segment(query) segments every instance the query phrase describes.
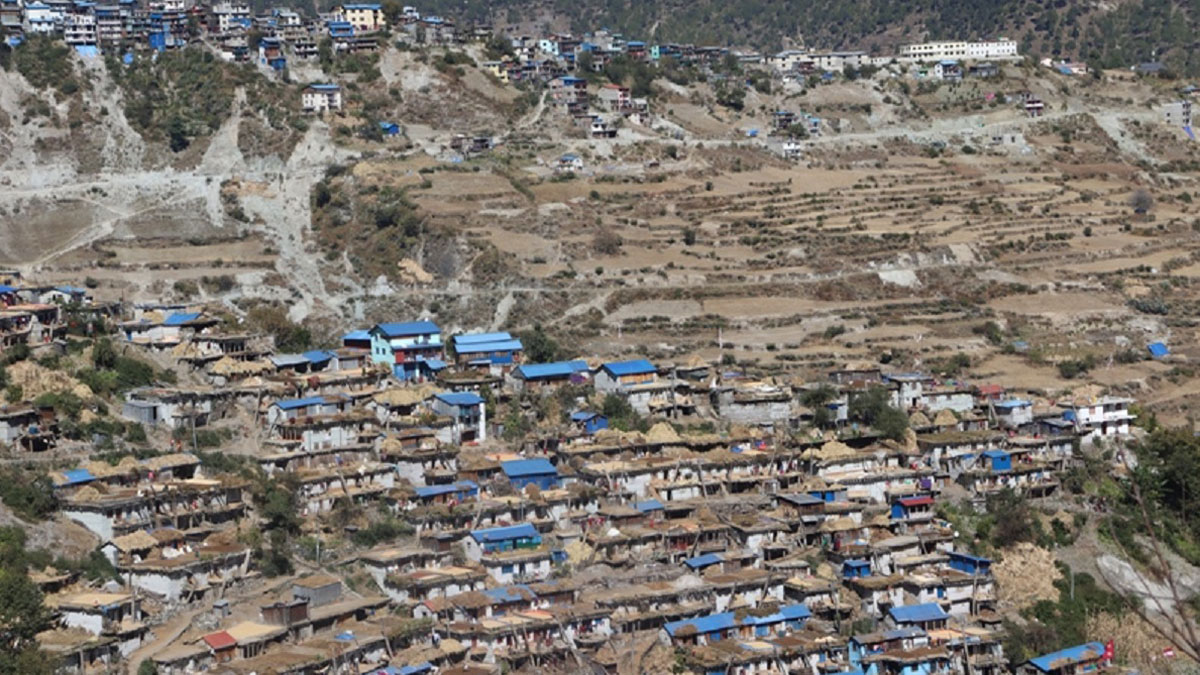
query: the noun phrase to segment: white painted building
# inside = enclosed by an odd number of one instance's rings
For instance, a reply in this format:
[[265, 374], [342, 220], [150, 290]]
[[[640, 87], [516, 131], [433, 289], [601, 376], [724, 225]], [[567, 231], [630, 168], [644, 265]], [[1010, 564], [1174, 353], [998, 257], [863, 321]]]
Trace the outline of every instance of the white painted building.
[[900, 59], [910, 61], [938, 61], [948, 59], [981, 60], [1010, 60], [1019, 58], [1017, 41], [1002, 38], [997, 40], [980, 42], [952, 41], [930, 42], [905, 45], [900, 48]]

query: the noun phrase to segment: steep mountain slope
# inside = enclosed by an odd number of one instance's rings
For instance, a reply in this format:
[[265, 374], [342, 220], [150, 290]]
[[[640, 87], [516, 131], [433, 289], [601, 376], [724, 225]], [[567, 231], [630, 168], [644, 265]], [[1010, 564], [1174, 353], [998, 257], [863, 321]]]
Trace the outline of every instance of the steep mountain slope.
[[543, 0], [540, 4], [505, 0], [439, 0], [431, 4], [434, 9], [465, 20], [488, 20], [532, 30], [548, 23], [581, 31], [604, 27], [649, 40], [706, 42], [769, 49], [798, 44], [830, 48], [884, 47], [921, 39], [982, 38], [1003, 35], [1021, 40], [1026, 51], [1040, 55], [1082, 58], [1104, 67], [1119, 67], [1159, 57], [1183, 73], [1200, 71], [1200, 57], [1194, 49], [1200, 13], [1198, 0], [1118, 0], [1105, 2], [1017, 0], [911, 0], [907, 2], [864, 0], [841, 2], [834, 0], [671, 0], [651, 3], [634, 0]]

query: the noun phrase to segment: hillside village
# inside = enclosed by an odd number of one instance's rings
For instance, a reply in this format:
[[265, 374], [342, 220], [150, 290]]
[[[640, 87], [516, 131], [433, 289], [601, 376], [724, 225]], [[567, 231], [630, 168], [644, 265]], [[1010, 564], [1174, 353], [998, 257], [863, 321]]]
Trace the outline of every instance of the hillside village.
[[[1050, 399], [1019, 389], [891, 370], [877, 363], [846, 363], [811, 381], [749, 377], [727, 362], [579, 359], [537, 363], [544, 336], [444, 332], [430, 318], [348, 327], [338, 346], [299, 353], [280, 353], [269, 336], [245, 332], [203, 306], [100, 303], [85, 286], [40, 286], [11, 273], [1, 293], [9, 374], [26, 364], [47, 372], [82, 349], [125, 374], [138, 364], [154, 373], [133, 386], [117, 387], [115, 403], [77, 382], [74, 410], [53, 390], [27, 401], [10, 386], [0, 428], [9, 459], [34, 462], [35, 488], [53, 492], [53, 519], [80, 527], [109, 573], [92, 578], [50, 566], [28, 572], [44, 597], [49, 624], [35, 639], [65, 673], [140, 667], [157, 673], [440, 673], [551, 672], [838, 673], [1077, 673], [1106, 669], [1116, 660], [1110, 635], [1056, 652], [1015, 658], [1004, 650], [1015, 607], [996, 576], [986, 541], [964, 538], [961, 518], [996, 507], [996, 499], [1063, 503], [1066, 477], [1087, 457], [1142, 435], [1133, 399], [1085, 391]], [[1123, 472], [1131, 456], [1109, 454], [1107, 471]], [[1150, 346], [1154, 358], [1168, 358], [1165, 345]]]
[[[1192, 103], [1199, 89], [1154, 60], [1103, 71], [1072, 57], [1035, 61], [1012, 39], [905, 42], [889, 50], [756, 49], [657, 42], [606, 30], [509, 32], [396, 4], [343, 3], [317, 15], [239, 2], [0, 0], [0, 264], [0, 445], [0, 598], [16, 599], [0, 618], [0, 672], [493, 675], [522, 672], [862, 675], [1060, 675], [1187, 672], [1199, 657], [1183, 631], [1157, 630], [1137, 609], [1195, 625], [1200, 531], [1188, 518], [1195, 465], [1200, 251]], [[1151, 515], [1135, 489], [1167, 495]]]

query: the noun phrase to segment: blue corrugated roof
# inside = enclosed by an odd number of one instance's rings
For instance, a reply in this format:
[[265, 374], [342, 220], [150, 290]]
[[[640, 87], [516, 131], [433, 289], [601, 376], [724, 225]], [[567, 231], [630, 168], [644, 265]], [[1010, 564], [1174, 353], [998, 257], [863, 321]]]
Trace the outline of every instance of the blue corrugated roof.
[[691, 558], [684, 561], [689, 568], [698, 569], [722, 562], [721, 555], [714, 553], [709, 553]]
[[68, 470], [61, 472], [65, 480], [61, 485], [72, 485], [89, 482], [96, 479], [88, 469], [82, 468]]
[[53, 289], [63, 293], [77, 295], [86, 295], [88, 291], [84, 288], [66, 285], [62, 286], [58, 286]]
[[663, 504], [657, 500], [646, 500], [648, 501], [636, 502], [633, 504], [633, 508], [643, 513], [660, 510], [664, 510]]
[[435, 371], [444, 369], [447, 367], [447, 363], [443, 359], [430, 358], [426, 359], [419, 359], [419, 361], [425, 364], [430, 369]]
[[642, 359], [605, 363], [601, 367], [614, 375], [619, 376], [651, 373], [656, 372], [655, 367], [648, 360]]
[[390, 338], [440, 333], [440, 328], [434, 323], [430, 321], [414, 321], [410, 322], [394, 322], [377, 324], [371, 330], [371, 332], [379, 331], [384, 336]]
[[336, 355], [332, 352], [323, 350], [313, 350], [302, 353], [302, 355], [309, 361], [313, 363], [322, 363], [330, 360]]
[[324, 404], [326, 401], [324, 397], [319, 396], [298, 399], [280, 400], [274, 404], [282, 410], [290, 410], [307, 407], [313, 405]]
[[764, 625], [809, 618], [813, 615], [804, 604], [796, 604], [780, 608], [776, 613], [765, 616], [758, 617], [752, 616], [748, 616], [741, 621], [745, 625]]
[[991, 564], [991, 559], [963, 552], [952, 551], [947, 554], [952, 558], [958, 558], [980, 564]]
[[1103, 656], [1106, 647], [1100, 642], [1089, 642], [1028, 660], [1030, 664], [1045, 672], [1086, 661], [1097, 659]]
[[550, 474], [557, 475], [557, 470], [546, 458], [533, 458], [532, 459], [514, 460], [506, 461], [501, 463], [501, 467], [506, 476], [511, 477], [517, 477]]
[[578, 411], [571, 414], [571, 420], [577, 422], [585, 422], [598, 416], [600, 414], [592, 411]]
[[588, 370], [586, 362], [578, 360], [576, 361], [568, 361], [537, 364], [526, 364], [518, 366], [515, 370], [522, 379], [530, 380], [554, 377], [563, 377]]
[[453, 339], [455, 345], [463, 345], [493, 342], [511, 340], [512, 336], [507, 332], [496, 332], [490, 333], [465, 334], [456, 336]]
[[[523, 584], [515, 584], [517, 585], [486, 590], [481, 592], [498, 602], [518, 602], [530, 598], [536, 598], [537, 594], [527, 585]], [[516, 592], [519, 590], [525, 593]]]
[[519, 351], [523, 349], [522, 342], [518, 339], [511, 339], [488, 342], [483, 342], [464, 344], [456, 344], [455, 349], [460, 354], [512, 351]]
[[414, 488], [415, 494], [419, 497], [426, 498], [463, 491], [467, 491], [478, 488], [478, 485], [472, 481], [464, 480], [451, 484], [447, 484], [428, 486], [421, 486]]
[[0, 293], [11, 293], [17, 290], [16, 288], [8, 285], [0, 285]]
[[937, 603], [925, 603], [916, 605], [908, 605], [890, 608], [889, 613], [893, 620], [899, 623], [924, 622], [928, 621], [945, 620], [950, 618]]
[[173, 313], [164, 320], [163, 325], [168, 326], [178, 326], [198, 318], [202, 315], [198, 312], [194, 313]]
[[1030, 401], [1021, 399], [1011, 399], [1009, 400], [1001, 401], [994, 404], [994, 407], [1001, 409], [1007, 409], [1021, 407], [1027, 407], [1032, 405]]
[[453, 392], [451, 393], [440, 393], [435, 395], [436, 398], [450, 405], [460, 406], [471, 406], [483, 404], [483, 399], [475, 393], [467, 392]]
[[1009, 457], [1009, 453], [1002, 450], [994, 449], [983, 451], [982, 455], [989, 458], [994, 459], [1000, 458], [1001, 459]]
[[504, 541], [512, 539], [525, 538], [532, 538], [540, 536], [532, 524], [527, 523], [523, 523], [518, 525], [477, 530], [470, 531], [472, 538], [481, 543]]
[[1153, 358], [1161, 358], [1167, 356], [1169, 352], [1168, 346], [1161, 342], [1154, 342], [1146, 346]]
[[342, 341], [362, 341], [370, 339], [370, 334], [368, 330], [362, 329], [349, 332], [342, 336]]
[[733, 612], [722, 613], [666, 623], [664, 627], [668, 634], [673, 637], [682, 629], [690, 626], [695, 632], [703, 634], [735, 627], [736, 623]]

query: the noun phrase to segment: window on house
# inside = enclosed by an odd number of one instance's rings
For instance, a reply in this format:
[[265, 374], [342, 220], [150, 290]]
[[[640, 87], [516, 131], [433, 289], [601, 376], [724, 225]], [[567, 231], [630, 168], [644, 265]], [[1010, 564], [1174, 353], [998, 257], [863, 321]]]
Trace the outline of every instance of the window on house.
[[502, 573], [507, 574], [511, 574], [513, 571], [513, 566], [511, 565], [503, 565], [501, 568]]

